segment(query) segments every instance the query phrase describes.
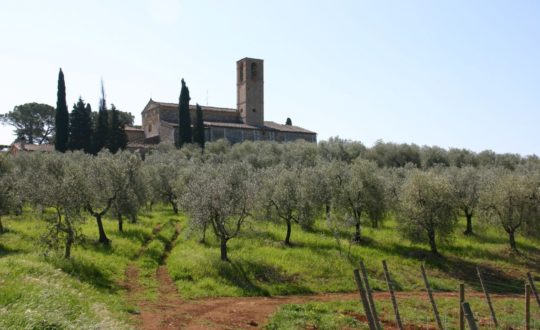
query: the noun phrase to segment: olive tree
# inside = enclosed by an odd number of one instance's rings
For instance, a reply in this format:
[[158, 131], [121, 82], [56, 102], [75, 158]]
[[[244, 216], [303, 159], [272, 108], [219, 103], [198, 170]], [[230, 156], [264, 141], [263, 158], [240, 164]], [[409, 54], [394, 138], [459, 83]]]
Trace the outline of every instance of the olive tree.
[[19, 198], [19, 194], [17, 190], [17, 181], [13, 171], [13, 165], [10, 158], [0, 154], [0, 234], [4, 233], [5, 229], [2, 222], [2, 216], [6, 215], [10, 213], [18, 207], [20, 203]]
[[518, 251], [515, 238], [517, 232], [525, 227], [534, 223], [538, 224], [539, 187], [538, 182], [530, 174], [519, 171], [511, 171], [499, 168], [492, 171], [487, 181], [486, 188], [481, 194], [480, 199], [480, 203], [483, 214], [488, 220], [502, 227], [508, 236], [510, 248], [514, 251]]
[[118, 221], [118, 231], [123, 232], [123, 216], [127, 216], [133, 224], [136, 220], [140, 207], [145, 204], [147, 195], [147, 190], [144, 178], [142, 174], [142, 159], [137, 155], [130, 152], [119, 152], [114, 156], [117, 160], [118, 170], [112, 172], [114, 189], [117, 193], [116, 197], [113, 202], [112, 210]]
[[179, 212], [177, 203], [178, 197], [175, 192], [174, 187], [179, 171], [186, 164], [186, 159], [180, 151], [170, 151], [168, 152], [154, 152], [146, 157], [144, 165], [144, 170], [146, 171], [146, 175], [149, 179], [152, 191], [154, 196], [163, 201], [170, 204], [175, 214]]
[[399, 228], [402, 234], [414, 242], [425, 242], [429, 244], [431, 251], [434, 255], [439, 255], [437, 247], [437, 241], [448, 239], [453, 232], [457, 221], [456, 211], [453, 200], [452, 188], [447, 177], [438, 171], [429, 170], [431, 171], [411, 170], [400, 191], [398, 221]]
[[454, 195], [454, 200], [458, 209], [462, 212], [466, 219], [466, 229], [464, 232], [465, 235], [473, 235], [472, 218], [476, 210], [478, 205], [481, 188], [482, 179], [480, 170], [469, 166], [460, 168], [454, 167], [450, 168], [448, 172]]
[[188, 183], [185, 192], [182, 196], [182, 205], [189, 217], [190, 226], [200, 228], [207, 225], [212, 228], [213, 232], [220, 243], [221, 261], [228, 261], [227, 242], [238, 235], [253, 206], [254, 196], [257, 189], [255, 178], [250, 167], [244, 163], [235, 162], [220, 164], [206, 164], [199, 167], [196, 175]]
[[284, 221], [286, 225], [286, 233], [284, 241], [285, 245], [291, 245], [291, 238], [292, 224], [296, 223], [305, 228], [311, 227], [315, 219], [316, 214], [314, 213], [316, 203], [310, 198], [309, 191], [304, 183], [307, 178], [308, 173], [304, 173], [302, 169], [297, 167], [289, 168], [279, 164], [278, 166], [266, 169], [262, 175], [262, 181], [258, 196], [258, 210], [271, 220], [278, 221]]
[[81, 191], [81, 187], [87, 179], [80, 162], [76, 158], [80, 158], [81, 154], [77, 153], [75, 157], [70, 154], [51, 153], [49, 154], [28, 154], [19, 156], [17, 161], [21, 168], [21, 192], [30, 204], [51, 208], [56, 212], [51, 216], [46, 215], [47, 231], [43, 238], [48, 247], [54, 249], [64, 248], [64, 258], [70, 258], [72, 246], [78, 242], [82, 237], [79, 225], [85, 220], [81, 213], [86, 201]]
[[107, 151], [102, 151], [96, 156], [87, 155], [82, 162], [85, 180], [81, 186], [84, 195], [86, 211], [95, 218], [98, 228], [99, 237], [98, 242], [106, 245], [111, 243], [105, 232], [103, 224], [103, 218], [111, 208], [118, 195], [118, 188], [115, 184], [115, 178], [123, 174], [117, 173], [123, 169], [119, 165], [119, 161]]
[[386, 211], [385, 186], [376, 163], [371, 161], [358, 159], [350, 165], [346, 167], [342, 173], [338, 176], [339, 184], [339, 193], [335, 195], [336, 203], [335, 211], [341, 213], [343, 218], [348, 220], [355, 226], [355, 233], [353, 241], [357, 243], [361, 242], [361, 221], [363, 217], [369, 218], [373, 227], [377, 227], [379, 223], [384, 217]]

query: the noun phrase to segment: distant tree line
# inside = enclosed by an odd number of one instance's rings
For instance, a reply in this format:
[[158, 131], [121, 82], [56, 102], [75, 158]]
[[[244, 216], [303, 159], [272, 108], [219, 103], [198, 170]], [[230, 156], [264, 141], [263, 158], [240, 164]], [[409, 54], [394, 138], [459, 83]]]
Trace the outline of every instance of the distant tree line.
[[126, 120], [126, 113], [122, 121], [120, 112], [112, 104], [110, 112], [107, 107], [103, 82], [101, 84], [101, 98], [97, 115], [93, 114], [91, 108], [90, 104], [85, 104], [81, 96], [74, 105], [71, 114], [68, 113], [66, 99], [64, 74], [60, 68], [58, 80], [57, 99], [57, 103], [55, 119], [55, 148], [57, 151], [64, 152], [68, 150], [82, 150], [87, 153], [96, 154], [105, 147], [115, 154], [119, 150], [124, 149], [127, 145], [127, 137], [124, 128], [126, 124], [132, 124], [134, 118], [129, 114], [129, 123]]
[[[56, 210], [43, 216], [50, 230], [44, 238], [50, 248], [63, 249], [65, 257], [71, 256], [71, 247], [81, 240], [80, 225], [88, 216], [95, 220], [101, 244], [110, 244], [102, 221], [118, 221], [118, 230], [123, 231], [124, 219], [135, 223], [138, 214], [149, 211], [155, 203], [165, 203], [171, 206], [173, 212], [187, 214], [189, 221], [189, 232], [205, 241], [208, 231], [219, 241], [222, 260], [229, 260], [227, 243], [247, 230], [245, 224], [252, 221], [273, 221], [283, 225], [283, 245], [294, 247], [295, 230], [310, 230], [317, 219], [323, 219], [328, 229], [336, 238], [336, 245], [346, 239], [351, 244], [364, 244], [370, 232], [363, 229], [378, 230], [390, 216], [396, 220], [396, 230], [412, 242], [425, 244], [434, 255], [440, 255], [440, 244], [449, 244], [455, 235], [470, 235], [487, 226], [496, 228], [506, 235], [510, 250], [518, 251], [517, 236], [540, 237], [540, 161], [536, 156], [502, 155], [493, 153], [392, 144], [379, 142], [373, 148], [366, 148], [360, 143], [333, 138], [316, 144], [300, 141], [283, 144], [272, 142], [247, 142], [231, 145], [225, 140], [208, 143], [203, 154], [197, 144], [185, 144], [180, 150], [168, 145], [161, 145], [147, 154], [144, 160], [136, 153], [103, 151], [94, 156], [79, 151], [62, 153], [21, 153], [16, 157], [0, 157], [0, 231], [10, 230], [1, 225], [1, 215], [19, 212], [24, 204], [41, 213], [43, 209]], [[459, 218], [464, 219], [463, 229], [458, 228]], [[395, 161], [404, 158], [415, 161]]]
[[107, 148], [113, 152], [126, 148], [127, 138], [123, 127], [133, 125], [134, 117], [130, 113], [119, 111], [113, 104], [109, 110], [105, 100], [105, 93], [102, 85], [102, 95], [98, 112], [93, 112], [89, 103], [85, 103], [81, 96], [74, 105], [70, 114], [66, 102], [66, 89], [64, 75], [61, 69], [58, 78], [57, 101], [56, 109], [46, 104], [34, 103], [28, 103], [14, 107], [13, 111], [0, 115], [0, 122], [13, 126], [18, 141], [22, 141], [31, 144], [54, 143], [56, 150], [63, 152], [70, 150], [82, 150], [87, 153], [97, 154], [101, 149]]

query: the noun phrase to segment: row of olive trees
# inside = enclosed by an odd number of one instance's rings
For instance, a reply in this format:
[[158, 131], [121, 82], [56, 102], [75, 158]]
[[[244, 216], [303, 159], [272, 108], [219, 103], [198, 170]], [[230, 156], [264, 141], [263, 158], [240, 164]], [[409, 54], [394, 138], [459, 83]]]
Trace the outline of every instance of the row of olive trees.
[[139, 175], [143, 162], [136, 154], [120, 153], [114, 156], [106, 152], [93, 156], [79, 152], [62, 154], [58, 153], [34, 153], [22, 154], [12, 158], [2, 157], [0, 163], [0, 179], [1, 183], [0, 194], [0, 215], [18, 210], [22, 210], [22, 206], [29, 206], [40, 212], [47, 225], [48, 232], [43, 238], [50, 247], [56, 249], [63, 248], [65, 257], [69, 259], [72, 246], [82, 239], [80, 226], [85, 220], [85, 215], [91, 215], [95, 220], [99, 235], [98, 242], [104, 244], [110, 243], [103, 225], [104, 215], [117, 215], [119, 230], [123, 230], [122, 226], [125, 215], [134, 221], [141, 205], [145, 204], [145, 186], [144, 177]]
[[[515, 234], [536, 235], [539, 231], [540, 168], [536, 162], [530, 161], [511, 170], [507, 167], [435, 166], [422, 170], [410, 163], [403, 167], [382, 167], [375, 161], [363, 158], [360, 151], [355, 157], [329, 157], [327, 151], [349, 150], [345, 154], [354, 154], [362, 149], [357, 144], [335, 141], [320, 145], [305, 143], [278, 144], [274, 143], [244, 143], [232, 146], [223, 141], [207, 144], [204, 154], [197, 147], [189, 146], [176, 150], [162, 146], [142, 159], [136, 154], [124, 152], [113, 155], [105, 152], [93, 157], [82, 153], [22, 154], [14, 158], [0, 158], [0, 216], [27, 205], [37, 210], [54, 210], [54, 216], [47, 212], [43, 213], [49, 229], [46, 240], [51, 247], [64, 248], [64, 256], [69, 257], [72, 246], [80, 240], [80, 225], [88, 215], [94, 217], [99, 235], [98, 241], [104, 245], [110, 242], [103, 225], [104, 217], [117, 219], [119, 232], [123, 230], [123, 217], [135, 222], [138, 214], [156, 203], [168, 203], [175, 213], [186, 212], [192, 230], [201, 233], [203, 242], [208, 229], [220, 242], [222, 259], [227, 260], [227, 242], [242, 233], [246, 221], [276, 221], [284, 225], [284, 243], [291, 246], [293, 225], [297, 224], [303, 229], [310, 229], [318, 217], [325, 217], [328, 226], [334, 233], [352, 232], [351, 242], [362, 244], [362, 227], [367, 225], [377, 228], [390, 212], [395, 215], [400, 233], [411, 240], [429, 244], [432, 252], [438, 254], [437, 243], [448, 239], [456, 231], [457, 219], [461, 215], [467, 219], [465, 234], [473, 234], [473, 217], [497, 226], [506, 232], [512, 249], [516, 249]], [[0, 218], [0, 231], [4, 230]]]

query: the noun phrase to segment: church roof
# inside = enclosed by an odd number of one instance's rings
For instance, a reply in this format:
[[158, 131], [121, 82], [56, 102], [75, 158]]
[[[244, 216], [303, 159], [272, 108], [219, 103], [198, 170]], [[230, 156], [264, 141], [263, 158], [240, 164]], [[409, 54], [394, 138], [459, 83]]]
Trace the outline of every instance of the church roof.
[[297, 133], [312, 134], [316, 134], [315, 132], [311, 131], [308, 130], [298, 126], [279, 124], [272, 121], [264, 121], [264, 124], [265, 128], [269, 128], [275, 130], [283, 132]]
[[[279, 124], [272, 121], [264, 121], [264, 127], [255, 126], [242, 123], [235, 123], [215, 121], [204, 121], [204, 126], [209, 127], [235, 128], [245, 129], [262, 130], [260, 129], [292, 133], [315, 134], [317, 133], [303, 128], [298, 126]], [[177, 127], [178, 123], [174, 123], [163, 120], [160, 121], [164, 124], [173, 127]]]
[[[151, 99], [150, 100], [147, 105], [144, 109], [143, 112], [151, 105], [157, 105], [161, 107], [172, 108], [178, 109], [179, 104], [178, 103], [174, 103], [155, 101]], [[237, 109], [232, 108], [218, 107], [217, 107], [200, 105], [203, 111], [227, 112], [237, 113]], [[196, 105], [189, 105], [189, 109], [191, 110], [195, 110], [196, 109]]]

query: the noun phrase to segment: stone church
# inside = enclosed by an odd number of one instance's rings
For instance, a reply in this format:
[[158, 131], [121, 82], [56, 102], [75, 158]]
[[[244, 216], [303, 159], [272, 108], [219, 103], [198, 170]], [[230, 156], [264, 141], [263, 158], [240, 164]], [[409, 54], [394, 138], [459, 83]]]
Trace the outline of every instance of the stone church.
[[[316, 133], [298, 126], [282, 124], [264, 120], [264, 73], [263, 60], [250, 58], [245, 58], [237, 61], [237, 109], [206, 106], [201, 106], [202, 110], [206, 141], [213, 141], [224, 138], [235, 144], [247, 140], [255, 141], [262, 140], [284, 142], [302, 139], [311, 142], [316, 142]], [[178, 136], [178, 104], [159, 102], [150, 99], [142, 112], [142, 129], [127, 128], [126, 132], [131, 143], [155, 144], [161, 142], [174, 143]], [[196, 119], [196, 109], [195, 105], [190, 105], [190, 113], [193, 126]]]

